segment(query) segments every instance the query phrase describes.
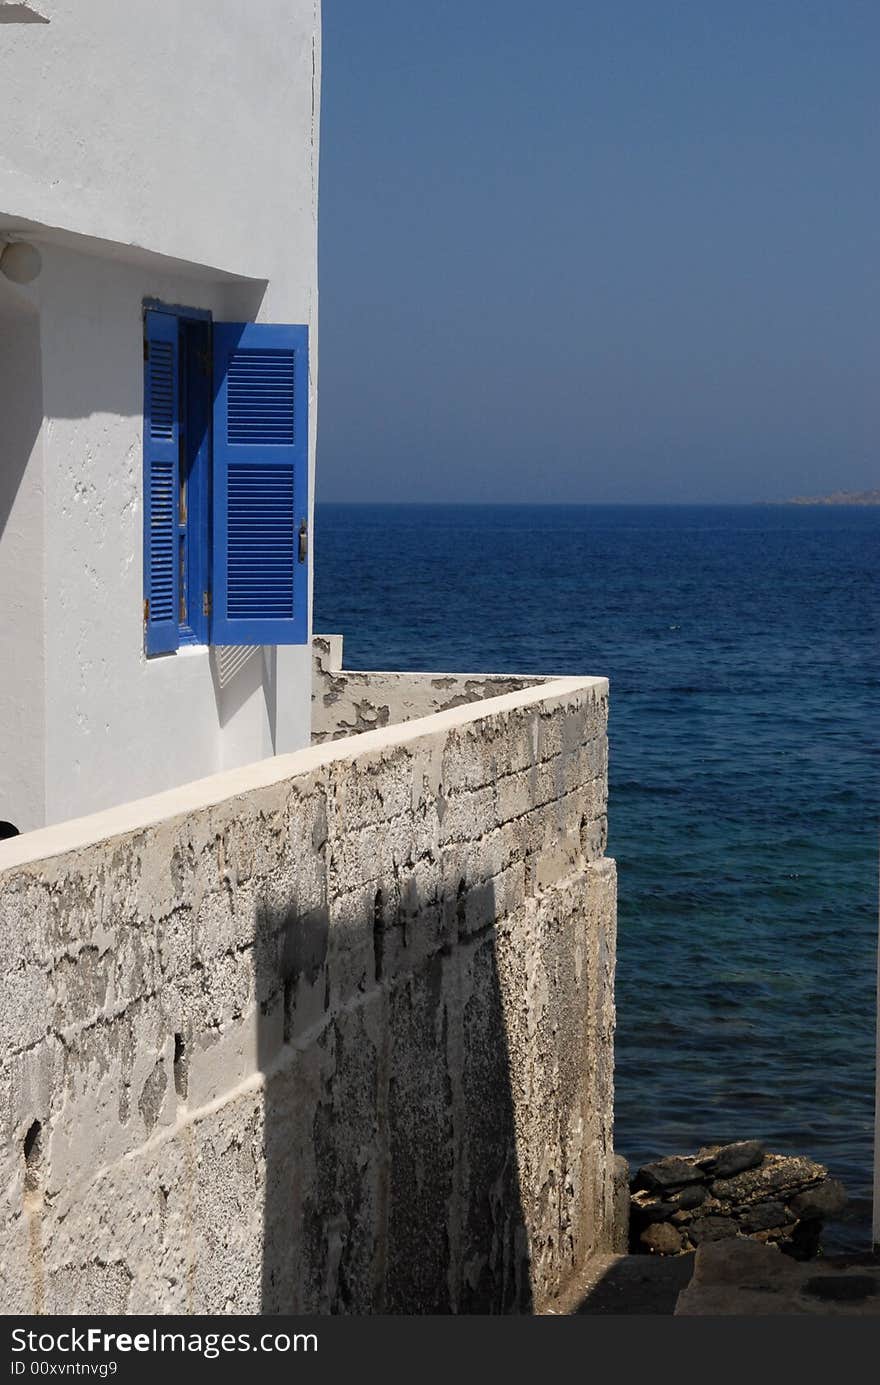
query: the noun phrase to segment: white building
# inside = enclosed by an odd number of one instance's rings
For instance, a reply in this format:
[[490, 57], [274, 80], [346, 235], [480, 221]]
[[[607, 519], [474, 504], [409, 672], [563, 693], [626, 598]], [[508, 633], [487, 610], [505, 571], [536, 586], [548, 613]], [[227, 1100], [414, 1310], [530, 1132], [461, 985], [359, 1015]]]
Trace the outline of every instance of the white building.
[[37, 0], [0, 6], [0, 456], [0, 817], [24, 832], [308, 744], [310, 712], [310, 545], [315, 429], [316, 223], [320, 62], [320, 0], [262, 0], [258, 9], [228, 0], [149, 0]]
[[0, 944], [7, 983], [0, 991], [0, 1312], [13, 1313], [521, 1312], [556, 1305], [591, 1257], [618, 1244], [621, 1182], [612, 1149], [615, 867], [606, 857], [607, 685], [604, 679], [344, 671], [339, 636], [311, 638], [309, 540], [314, 476], [317, 148], [320, 69], [319, 0], [0, 0], [0, 819], [20, 833], [0, 843]]

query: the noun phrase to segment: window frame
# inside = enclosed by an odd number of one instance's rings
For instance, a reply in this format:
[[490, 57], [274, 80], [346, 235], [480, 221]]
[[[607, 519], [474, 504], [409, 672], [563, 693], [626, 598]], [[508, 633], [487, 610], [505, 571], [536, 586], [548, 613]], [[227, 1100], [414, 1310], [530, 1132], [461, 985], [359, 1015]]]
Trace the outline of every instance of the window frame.
[[[171, 649], [150, 652], [145, 646], [145, 655], [149, 659], [177, 653], [182, 646], [210, 646], [211, 594], [213, 371], [212, 335], [213, 317], [211, 311], [146, 297], [141, 303], [145, 347], [147, 342], [147, 313], [158, 313], [177, 320], [178, 385], [177, 389], [178, 481], [176, 497], [175, 560], [178, 564], [178, 613], [176, 645]], [[186, 618], [180, 619], [181, 586], [179, 564], [179, 544], [182, 537], [185, 547], [184, 563]], [[180, 513], [181, 477], [186, 466], [186, 516], [182, 522]], [[194, 457], [189, 454], [190, 430], [201, 426], [202, 432]], [[204, 353], [202, 376], [203, 388], [195, 390], [191, 387], [199, 377], [199, 351]]]
[[[178, 333], [180, 364], [180, 420], [181, 441], [179, 467], [187, 465], [186, 486], [186, 516], [182, 522], [178, 512], [178, 531], [184, 530], [186, 619], [179, 623], [179, 645], [208, 645], [210, 640], [211, 589], [212, 435], [212, 363], [210, 322], [180, 314]], [[195, 452], [190, 452], [190, 429], [202, 430]]]

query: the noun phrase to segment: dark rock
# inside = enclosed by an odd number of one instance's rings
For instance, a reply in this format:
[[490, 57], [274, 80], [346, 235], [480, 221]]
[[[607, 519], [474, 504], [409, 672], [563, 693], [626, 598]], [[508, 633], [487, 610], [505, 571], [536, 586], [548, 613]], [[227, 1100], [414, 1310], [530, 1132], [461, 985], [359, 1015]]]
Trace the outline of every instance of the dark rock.
[[738, 1219], [741, 1229], [749, 1233], [763, 1231], [784, 1226], [792, 1221], [792, 1217], [788, 1212], [784, 1204], [778, 1201], [769, 1201], [751, 1205], [740, 1214]]
[[731, 1218], [714, 1216], [706, 1216], [696, 1220], [688, 1227], [687, 1234], [691, 1242], [695, 1245], [699, 1245], [705, 1242], [720, 1240], [738, 1235], [738, 1226]]
[[766, 1155], [761, 1166], [747, 1170], [729, 1179], [718, 1179], [711, 1184], [712, 1194], [725, 1202], [744, 1203], [770, 1200], [771, 1195], [800, 1192], [805, 1186], [817, 1183], [827, 1177], [827, 1168], [805, 1157], [774, 1155]]
[[827, 1179], [821, 1183], [800, 1193], [790, 1200], [790, 1206], [797, 1217], [803, 1220], [819, 1220], [835, 1216], [843, 1210], [847, 1204], [847, 1195], [843, 1186], [837, 1179]]
[[663, 1191], [683, 1186], [687, 1184], [701, 1182], [704, 1173], [692, 1162], [679, 1156], [671, 1156], [665, 1159], [646, 1165], [639, 1169], [635, 1177], [634, 1184], [636, 1188], [646, 1188], [650, 1190]]
[[688, 1185], [675, 1195], [672, 1201], [677, 1210], [688, 1210], [699, 1206], [707, 1200], [708, 1193], [705, 1187], [698, 1185]]
[[730, 1215], [731, 1210], [730, 1204], [722, 1202], [712, 1196], [708, 1196], [703, 1203], [701, 1215], [718, 1215], [725, 1216]]
[[783, 1263], [809, 1259], [817, 1253], [823, 1219], [837, 1215], [846, 1206], [846, 1195], [841, 1183], [828, 1178], [825, 1167], [806, 1157], [766, 1153], [762, 1142], [751, 1140], [701, 1148], [695, 1156], [673, 1155], [641, 1167], [633, 1180], [631, 1199], [632, 1250], [652, 1250], [659, 1254], [670, 1254], [722, 1240], [729, 1241], [748, 1237], [766, 1244], [772, 1241], [783, 1253]]
[[632, 1203], [632, 1208], [634, 1219], [641, 1224], [668, 1221], [677, 1210], [675, 1202], [664, 1200], [654, 1200], [656, 1201]]
[[866, 1275], [857, 1275], [843, 1274], [839, 1276], [817, 1276], [807, 1280], [803, 1287], [804, 1293], [829, 1301], [842, 1302], [850, 1302], [859, 1301], [872, 1296], [879, 1292], [876, 1280]]
[[639, 1239], [641, 1244], [648, 1250], [654, 1253], [664, 1255], [671, 1255], [678, 1254], [682, 1249], [682, 1238], [678, 1230], [667, 1222], [651, 1224], [641, 1234]]
[[785, 1237], [780, 1240], [780, 1248], [787, 1256], [799, 1261], [805, 1261], [815, 1257], [819, 1249], [822, 1222], [817, 1220], [800, 1221], [790, 1228], [785, 1229], [786, 1233]]
[[671, 1195], [664, 1196], [650, 1193], [646, 1190], [639, 1190], [633, 1194], [631, 1204], [631, 1217], [638, 1226], [650, 1222], [670, 1220], [677, 1214], [683, 1214], [689, 1219], [689, 1210], [702, 1205], [708, 1196], [706, 1189], [700, 1185], [691, 1184]]
[[725, 1179], [760, 1165], [764, 1157], [764, 1146], [760, 1141], [750, 1140], [736, 1142], [723, 1146], [698, 1160], [701, 1167], [709, 1174], [718, 1179]]

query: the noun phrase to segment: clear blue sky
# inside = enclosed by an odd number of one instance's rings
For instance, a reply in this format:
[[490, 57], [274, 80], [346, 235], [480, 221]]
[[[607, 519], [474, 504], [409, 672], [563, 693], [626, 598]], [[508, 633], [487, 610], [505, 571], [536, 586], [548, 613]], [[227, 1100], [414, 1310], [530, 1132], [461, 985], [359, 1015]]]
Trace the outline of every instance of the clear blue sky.
[[509, 0], [324, 0], [320, 207], [319, 500], [658, 502], [743, 501], [880, 485], [880, 2], [873, 0]]

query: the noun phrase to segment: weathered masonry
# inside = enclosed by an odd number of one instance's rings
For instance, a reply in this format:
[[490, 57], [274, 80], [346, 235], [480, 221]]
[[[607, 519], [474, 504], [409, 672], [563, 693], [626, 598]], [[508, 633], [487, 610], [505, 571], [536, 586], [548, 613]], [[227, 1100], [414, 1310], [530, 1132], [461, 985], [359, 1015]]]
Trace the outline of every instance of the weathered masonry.
[[609, 1248], [613, 1230], [612, 1074], [615, 884], [613, 863], [605, 857], [607, 684], [599, 678], [506, 679], [343, 673], [337, 641], [322, 640], [314, 688], [315, 745], [0, 844], [0, 927], [5, 965], [0, 1041], [5, 1205], [0, 1309], [5, 1312], [515, 1312], [547, 1309], [592, 1253]]

